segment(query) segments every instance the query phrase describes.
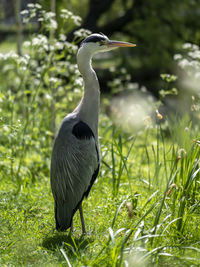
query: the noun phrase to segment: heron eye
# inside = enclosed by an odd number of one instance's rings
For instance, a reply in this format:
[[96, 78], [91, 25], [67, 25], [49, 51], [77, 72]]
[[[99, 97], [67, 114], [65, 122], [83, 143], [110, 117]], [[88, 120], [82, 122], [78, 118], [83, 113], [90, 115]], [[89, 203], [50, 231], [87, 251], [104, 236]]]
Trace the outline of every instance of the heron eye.
[[99, 42], [100, 46], [102, 46], [106, 44], [106, 40], [102, 40]]

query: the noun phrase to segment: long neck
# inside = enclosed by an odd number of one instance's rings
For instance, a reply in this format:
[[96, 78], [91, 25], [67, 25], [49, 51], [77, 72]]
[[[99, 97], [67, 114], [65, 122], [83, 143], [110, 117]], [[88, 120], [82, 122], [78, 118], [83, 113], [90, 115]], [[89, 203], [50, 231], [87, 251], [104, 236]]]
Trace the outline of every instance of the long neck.
[[98, 117], [100, 101], [100, 89], [98, 79], [95, 72], [92, 67], [91, 62], [92, 55], [86, 50], [86, 51], [82, 48], [78, 50], [77, 58], [77, 62], [79, 70], [82, 75], [84, 82], [84, 93], [80, 103], [76, 110], [79, 113], [80, 119], [87, 123], [90, 126], [94, 133], [97, 138], [98, 134]]

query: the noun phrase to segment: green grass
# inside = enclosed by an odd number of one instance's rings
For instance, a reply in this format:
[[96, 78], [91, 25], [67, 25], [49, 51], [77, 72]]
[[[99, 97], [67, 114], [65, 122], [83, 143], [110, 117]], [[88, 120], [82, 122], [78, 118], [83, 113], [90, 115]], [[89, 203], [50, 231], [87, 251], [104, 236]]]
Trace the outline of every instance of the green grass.
[[[138, 135], [131, 136], [122, 132], [114, 127], [108, 118], [101, 115], [100, 132], [102, 159], [101, 170], [97, 182], [93, 187], [88, 199], [84, 201], [83, 205], [88, 235], [81, 236], [81, 227], [78, 212], [75, 216], [75, 231], [71, 236], [69, 232], [59, 233], [55, 229], [52, 195], [50, 189], [48, 166], [50, 161], [51, 143], [48, 148], [48, 156], [44, 155], [39, 148], [37, 152], [39, 159], [35, 169], [30, 170], [29, 161], [23, 168], [29, 169], [25, 177], [20, 177], [20, 192], [18, 189], [15, 177], [9, 178], [5, 168], [1, 173], [0, 195], [1, 221], [0, 237], [1, 241], [1, 253], [0, 266], [125, 266], [126, 261], [130, 266], [198, 266], [200, 262], [200, 215], [199, 204], [200, 200], [199, 187], [199, 147], [197, 143], [190, 144], [188, 151], [177, 161], [179, 145], [172, 143], [172, 139], [167, 138], [164, 131], [160, 127], [145, 130]], [[29, 151], [35, 154], [35, 147]], [[37, 141], [42, 142], [41, 134]]]
[[14, 38], [10, 38], [0, 43], [0, 53], [7, 53], [11, 51], [15, 51], [17, 50], [17, 46], [14, 40]]

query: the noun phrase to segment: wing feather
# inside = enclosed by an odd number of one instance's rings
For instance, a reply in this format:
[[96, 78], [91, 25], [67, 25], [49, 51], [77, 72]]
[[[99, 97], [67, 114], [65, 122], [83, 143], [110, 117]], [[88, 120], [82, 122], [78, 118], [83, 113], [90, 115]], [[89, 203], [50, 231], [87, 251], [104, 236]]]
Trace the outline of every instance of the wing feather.
[[97, 146], [94, 135], [89, 138], [78, 138], [71, 133], [75, 122], [69, 120], [63, 123], [56, 138], [52, 154], [51, 167], [51, 185], [53, 194], [55, 201], [55, 214], [57, 225], [57, 227], [63, 230], [69, 228], [71, 224], [72, 218], [77, 208], [77, 206], [82, 200], [85, 195], [87, 195], [93, 183], [92, 178], [94, 178], [93, 174], [97, 171], [99, 164], [99, 158]]

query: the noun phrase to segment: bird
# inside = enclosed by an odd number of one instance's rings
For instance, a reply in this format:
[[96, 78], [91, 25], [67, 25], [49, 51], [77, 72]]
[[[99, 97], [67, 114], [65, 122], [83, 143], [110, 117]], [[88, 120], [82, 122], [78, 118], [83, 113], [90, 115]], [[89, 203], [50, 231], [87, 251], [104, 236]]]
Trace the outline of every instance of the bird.
[[79, 71], [83, 78], [84, 86], [83, 95], [77, 107], [63, 119], [54, 141], [51, 158], [51, 173], [50, 177], [52, 194], [54, 199], [54, 206], [56, 229], [59, 231], [64, 231], [71, 227], [73, 231], [73, 217], [77, 210], [79, 210], [82, 227], [82, 233], [86, 234], [86, 229], [83, 215], [82, 202], [85, 197], [87, 197], [98, 175], [100, 166], [100, 153], [98, 137], [98, 129], [100, 98], [100, 88], [97, 76], [92, 66], [92, 58], [96, 53], [109, 51], [119, 47], [133, 47], [137, 45], [131, 43], [111, 40], [105, 35], [101, 33], [93, 33], [84, 39], [81, 43], [77, 53], [77, 63]]

